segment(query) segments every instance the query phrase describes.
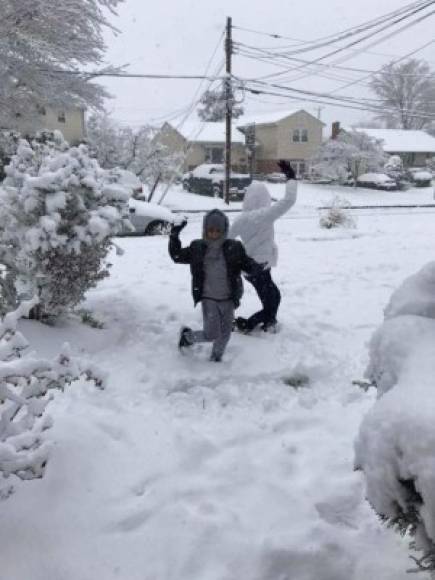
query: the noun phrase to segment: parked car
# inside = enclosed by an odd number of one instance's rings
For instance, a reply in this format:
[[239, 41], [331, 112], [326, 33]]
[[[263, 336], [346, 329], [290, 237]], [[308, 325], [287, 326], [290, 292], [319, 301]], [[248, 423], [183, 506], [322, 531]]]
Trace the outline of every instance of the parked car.
[[432, 173], [425, 168], [411, 167], [406, 170], [406, 174], [410, 182], [416, 187], [427, 187], [431, 186], [432, 180]]
[[286, 177], [283, 173], [279, 172], [274, 172], [266, 175], [266, 181], [272, 183], [285, 183], [286, 181]]
[[[189, 192], [218, 197], [222, 197], [224, 188], [225, 176], [224, 166], [220, 164], [201, 164], [193, 170], [183, 175], [183, 188]], [[251, 179], [249, 175], [232, 172], [230, 179], [230, 199], [233, 201], [239, 201], [243, 199], [247, 186], [251, 183]]]
[[383, 173], [368, 173], [360, 175], [357, 179], [357, 185], [362, 187], [381, 190], [389, 190], [387, 191], [397, 190], [398, 188], [396, 181], [387, 175]]
[[129, 220], [135, 230], [130, 232], [126, 231], [121, 235], [161, 235], [168, 234], [172, 225], [175, 221], [176, 215], [167, 208], [157, 204], [131, 198], [129, 201]]

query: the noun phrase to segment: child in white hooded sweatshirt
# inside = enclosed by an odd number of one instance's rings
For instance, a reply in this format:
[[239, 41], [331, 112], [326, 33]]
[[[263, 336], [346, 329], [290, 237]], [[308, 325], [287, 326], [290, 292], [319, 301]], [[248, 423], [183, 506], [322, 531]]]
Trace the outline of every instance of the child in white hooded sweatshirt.
[[277, 163], [287, 178], [284, 198], [272, 205], [271, 197], [267, 188], [263, 183], [255, 181], [248, 187], [244, 198], [242, 211], [240, 216], [236, 218], [229, 231], [229, 237], [233, 238], [240, 237], [244, 244], [247, 254], [257, 262], [264, 266], [264, 270], [253, 276], [245, 277], [254, 287], [262, 304], [263, 308], [247, 319], [240, 317], [236, 319], [236, 324], [239, 330], [250, 332], [260, 324], [265, 331], [276, 325], [276, 318], [281, 298], [280, 292], [273, 280], [271, 274], [271, 268], [277, 265], [278, 250], [274, 240], [274, 222], [293, 206], [297, 197], [297, 183], [291, 164], [283, 160]]

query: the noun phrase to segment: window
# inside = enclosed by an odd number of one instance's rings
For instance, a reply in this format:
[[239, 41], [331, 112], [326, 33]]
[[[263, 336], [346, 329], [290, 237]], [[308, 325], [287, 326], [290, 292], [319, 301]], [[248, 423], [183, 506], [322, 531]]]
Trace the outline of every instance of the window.
[[58, 122], [61, 123], [66, 123], [66, 115], [64, 111], [60, 111], [58, 114]]
[[294, 129], [293, 132], [292, 137], [292, 141], [295, 143], [304, 142], [308, 142], [308, 130], [306, 129]]
[[223, 148], [211, 147], [207, 147], [205, 150], [205, 154], [206, 162], [210, 163], [217, 164], [223, 163], [224, 159], [224, 153]]

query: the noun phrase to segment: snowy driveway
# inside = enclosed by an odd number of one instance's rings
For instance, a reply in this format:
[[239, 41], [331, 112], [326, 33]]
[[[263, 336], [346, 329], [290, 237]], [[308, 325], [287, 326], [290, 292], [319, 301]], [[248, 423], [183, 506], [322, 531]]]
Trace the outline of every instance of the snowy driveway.
[[[14, 496], [1, 503], [0, 550], [2, 580], [360, 580], [406, 580], [408, 564], [407, 543], [382, 527], [364, 500], [362, 477], [353, 471], [353, 441], [363, 415], [373, 402], [373, 393], [365, 394], [351, 383], [361, 377], [367, 359], [366, 342], [382, 317], [382, 308], [399, 281], [433, 258], [434, 214], [360, 216], [357, 230], [320, 231], [315, 217], [281, 221], [276, 231], [281, 253], [276, 278], [283, 293], [280, 334], [255, 337], [233, 336], [223, 365], [208, 364], [206, 347], [191, 357], [180, 357], [175, 346], [180, 324], [198, 325], [201, 313], [192, 309], [188, 268], [170, 263], [164, 238], [125, 239], [120, 242], [127, 254], [114, 260], [113, 276], [92, 293], [87, 304], [106, 323], [103, 331], [72, 324], [51, 330], [26, 322], [24, 330], [41, 352], [55, 351], [60, 341], [70, 340], [74, 348], [88, 352], [111, 373], [107, 391], [97, 392], [89, 386], [72, 388], [50, 406], [55, 425], [48, 436], [55, 443], [45, 479], [18, 485]], [[249, 313], [258, 304], [249, 286], [240, 313]], [[198, 234], [199, 217], [188, 226], [184, 240]], [[289, 385], [295, 378], [308, 377], [309, 382], [296, 389]]]

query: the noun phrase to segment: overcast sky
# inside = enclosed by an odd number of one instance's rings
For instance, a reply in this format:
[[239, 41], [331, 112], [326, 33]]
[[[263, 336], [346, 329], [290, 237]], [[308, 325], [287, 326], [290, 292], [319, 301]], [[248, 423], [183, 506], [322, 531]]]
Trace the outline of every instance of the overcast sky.
[[[410, 1], [398, 0], [298, 0], [292, 2], [287, 0], [126, 0], [112, 20], [121, 32], [117, 37], [107, 32], [107, 61], [114, 65], [130, 64], [128, 71], [136, 73], [189, 74], [203, 74], [224, 29], [226, 17], [231, 16], [235, 26], [273, 33], [304, 40], [312, 40], [336, 33], [405, 6]], [[125, 123], [136, 125], [160, 121], [180, 109], [187, 107], [198, 89], [199, 81], [167, 80], [108, 79], [103, 82], [114, 96], [107, 106], [117, 119]], [[402, 56], [434, 38], [435, 20], [433, 16], [427, 20], [364, 53], [342, 62], [343, 66], [376, 69], [393, 58]], [[291, 87], [321, 92], [331, 91], [356, 97], [371, 96], [367, 88], [356, 85], [340, 90], [346, 81], [365, 76], [350, 72], [336, 72], [344, 81], [326, 79], [312, 75], [291, 83]], [[245, 109], [250, 112], [303, 108], [318, 115], [318, 104], [268, 96], [246, 96]], [[233, 73], [240, 77], [253, 78], [273, 72], [279, 72], [278, 68], [247, 59], [236, 54], [233, 60]], [[346, 124], [369, 118], [370, 114], [325, 105], [320, 112], [323, 121], [329, 123], [337, 118]], [[234, 40], [258, 47], [287, 46], [291, 41], [278, 40], [234, 29]], [[434, 44], [415, 55], [430, 61], [435, 67]], [[213, 61], [212, 72], [216, 69], [224, 57], [222, 41]], [[301, 54], [301, 58], [310, 59], [325, 53], [321, 52]], [[301, 76], [299, 71], [285, 77]]]

